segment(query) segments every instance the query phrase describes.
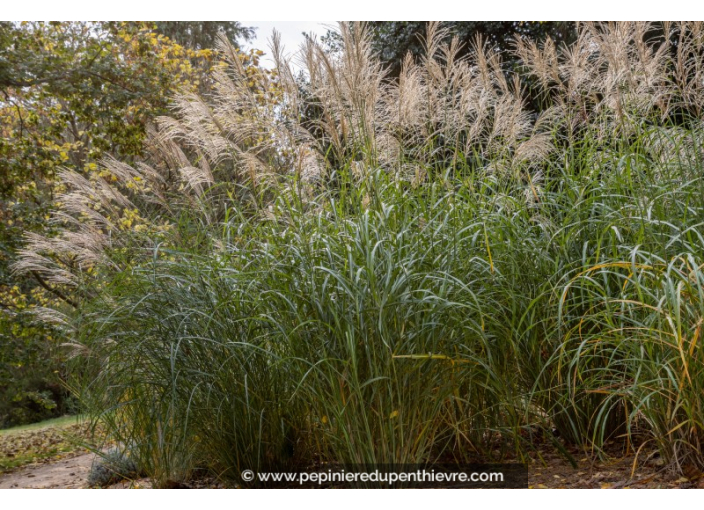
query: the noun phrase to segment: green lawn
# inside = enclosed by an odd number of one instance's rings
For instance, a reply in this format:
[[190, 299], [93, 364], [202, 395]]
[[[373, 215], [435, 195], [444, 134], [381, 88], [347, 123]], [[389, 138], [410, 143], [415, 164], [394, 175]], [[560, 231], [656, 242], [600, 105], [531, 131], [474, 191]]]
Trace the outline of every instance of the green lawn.
[[0, 429], [0, 435], [33, 430], [37, 430], [47, 428], [61, 428], [80, 423], [84, 420], [77, 416], [65, 416], [31, 424], [21, 425], [5, 429]]

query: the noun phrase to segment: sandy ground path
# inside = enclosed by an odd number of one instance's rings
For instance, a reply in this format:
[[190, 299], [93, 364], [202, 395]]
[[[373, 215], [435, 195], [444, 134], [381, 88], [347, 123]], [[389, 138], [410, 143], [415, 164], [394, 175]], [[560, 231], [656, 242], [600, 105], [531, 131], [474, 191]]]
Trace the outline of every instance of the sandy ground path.
[[88, 474], [95, 455], [91, 453], [84, 453], [54, 462], [28, 466], [0, 476], [0, 489], [25, 488], [86, 488]]
[[[72, 456], [49, 462], [29, 465], [6, 474], [0, 474], [0, 489], [89, 489], [87, 478], [92, 464], [97, 455], [93, 453], [81, 453]], [[142, 479], [134, 482], [128, 481], [117, 483], [105, 488], [112, 489], [145, 488], [152, 487], [148, 480]]]

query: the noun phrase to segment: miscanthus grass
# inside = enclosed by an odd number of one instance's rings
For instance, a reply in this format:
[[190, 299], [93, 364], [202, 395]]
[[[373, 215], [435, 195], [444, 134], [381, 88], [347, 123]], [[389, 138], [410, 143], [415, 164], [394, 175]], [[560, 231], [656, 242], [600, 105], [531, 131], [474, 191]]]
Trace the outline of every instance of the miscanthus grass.
[[[55, 220], [64, 227], [56, 238], [31, 237], [16, 270], [37, 271], [75, 298], [76, 310], [43, 310], [43, 318], [64, 326], [75, 354], [75, 386], [87, 409], [157, 482], [185, 478], [200, 468], [235, 481], [242, 469], [275, 470], [326, 462], [374, 465], [525, 457], [538, 442], [581, 445], [598, 454], [608, 442], [628, 448], [657, 447], [672, 469], [702, 468], [702, 346], [704, 263], [701, 103], [702, 33], [700, 24], [666, 24], [659, 40], [647, 23], [585, 24], [574, 46], [558, 50], [551, 42], [517, 41], [523, 75], [506, 72], [499, 56], [479, 40], [465, 59], [437, 23], [429, 25], [426, 53], [418, 62], [408, 57], [398, 80], [389, 80], [374, 55], [363, 24], [341, 24], [342, 52], [328, 55], [312, 40], [297, 54], [308, 76], [297, 80], [275, 35], [276, 78], [254, 78], [226, 43], [213, 97], [178, 96], [173, 117], [162, 120], [152, 134], [149, 158], [134, 167], [109, 159], [100, 175], [86, 177], [67, 170]], [[538, 114], [525, 108], [523, 79], [544, 103]]]

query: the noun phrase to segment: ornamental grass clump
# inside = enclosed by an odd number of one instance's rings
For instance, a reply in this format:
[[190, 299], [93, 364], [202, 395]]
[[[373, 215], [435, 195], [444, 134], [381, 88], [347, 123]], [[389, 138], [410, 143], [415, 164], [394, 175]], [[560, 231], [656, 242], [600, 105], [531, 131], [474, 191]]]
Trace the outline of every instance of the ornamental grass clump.
[[[174, 99], [173, 117], [161, 119], [151, 133], [148, 157], [133, 166], [110, 159], [90, 178], [67, 169], [62, 175], [65, 188], [53, 218], [60, 232], [54, 237], [31, 236], [16, 270], [37, 272], [72, 299], [76, 309], [41, 310], [42, 317], [71, 334], [76, 390], [90, 415], [158, 481], [186, 479], [201, 468], [235, 483], [242, 469], [276, 471], [327, 463], [380, 465], [525, 458], [538, 441], [547, 441], [564, 454], [566, 443], [600, 454], [613, 441], [635, 450], [655, 446], [673, 470], [702, 467], [701, 354], [704, 187], [702, 180], [702, 31], [699, 23], [664, 24], [660, 39], [649, 23], [580, 24], [578, 41], [563, 49], [548, 41], [516, 40], [517, 71], [504, 69], [500, 55], [478, 39], [466, 58], [440, 24], [429, 24], [424, 56], [406, 58], [399, 78], [391, 80], [375, 56], [364, 24], [340, 24], [341, 53], [327, 53], [312, 39], [297, 54], [305, 76], [296, 76], [276, 34], [273, 39], [276, 73], [259, 73], [223, 40], [211, 97], [182, 95]], [[526, 107], [526, 88], [540, 105], [537, 112]]]

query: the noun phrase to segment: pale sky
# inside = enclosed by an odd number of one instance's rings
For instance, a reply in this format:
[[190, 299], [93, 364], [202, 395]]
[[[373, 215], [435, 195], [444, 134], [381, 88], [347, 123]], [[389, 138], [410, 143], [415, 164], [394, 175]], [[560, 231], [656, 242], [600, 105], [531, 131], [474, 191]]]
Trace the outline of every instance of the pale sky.
[[330, 26], [334, 26], [336, 22], [330, 21], [242, 21], [242, 25], [256, 28], [254, 41], [244, 46], [260, 49], [268, 54], [260, 61], [264, 67], [272, 67], [274, 63], [270, 60], [269, 39], [270, 39], [274, 28], [281, 33], [281, 38], [286, 54], [291, 54], [296, 52], [304, 39], [302, 33], [311, 33], [315, 34], [319, 37], [325, 34]]

